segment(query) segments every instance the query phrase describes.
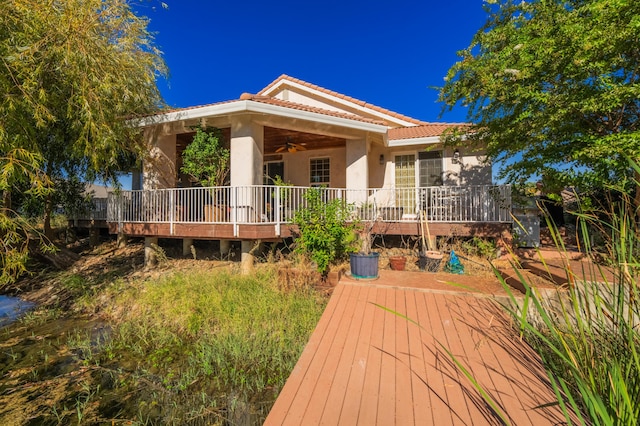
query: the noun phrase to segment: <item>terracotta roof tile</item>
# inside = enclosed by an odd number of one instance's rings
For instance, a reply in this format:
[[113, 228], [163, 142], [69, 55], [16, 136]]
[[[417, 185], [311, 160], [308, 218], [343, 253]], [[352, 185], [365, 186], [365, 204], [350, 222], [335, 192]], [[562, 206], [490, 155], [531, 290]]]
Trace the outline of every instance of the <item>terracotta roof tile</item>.
[[368, 108], [393, 117], [419, 125], [428, 124], [428, 123], [395, 112], [357, 99], [350, 96], [346, 95], [327, 89], [321, 87], [287, 75], [283, 74], [267, 86], [258, 92], [259, 95], [264, 93], [277, 84], [282, 80], [288, 80], [315, 90], [317, 90], [335, 97], [337, 97], [358, 105], [362, 107]]
[[447, 129], [455, 127], [467, 127], [469, 124], [457, 123], [432, 123], [418, 126], [389, 129], [388, 134], [388, 140], [397, 140], [421, 138], [428, 137], [439, 136]]
[[362, 122], [382, 125], [386, 124], [381, 121], [368, 118], [353, 114], [327, 110], [320, 108], [278, 99], [267, 96], [258, 95], [254, 95], [247, 93], [242, 93], [239, 99], [225, 101], [201, 105], [182, 108], [167, 109], [153, 115], [160, 115], [178, 112], [187, 111], [213, 106], [248, 100], [301, 111], [305, 111], [315, 113]]
[[278, 99], [265, 96], [255, 95], [251, 100], [267, 104], [293, 109], [321, 114], [336, 117], [369, 123], [384, 125], [385, 123], [379, 120], [370, 119], [368, 118], [353, 114], [328, 110], [320, 108]]

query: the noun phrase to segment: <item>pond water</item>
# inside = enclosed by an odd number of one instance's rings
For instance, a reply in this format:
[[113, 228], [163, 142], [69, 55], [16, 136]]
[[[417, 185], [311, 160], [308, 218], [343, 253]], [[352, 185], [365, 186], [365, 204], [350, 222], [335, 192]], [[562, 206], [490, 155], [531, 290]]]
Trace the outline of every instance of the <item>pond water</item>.
[[25, 301], [19, 298], [1, 295], [0, 296], [0, 327], [4, 326], [15, 320], [24, 313], [34, 307], [34, 303]]

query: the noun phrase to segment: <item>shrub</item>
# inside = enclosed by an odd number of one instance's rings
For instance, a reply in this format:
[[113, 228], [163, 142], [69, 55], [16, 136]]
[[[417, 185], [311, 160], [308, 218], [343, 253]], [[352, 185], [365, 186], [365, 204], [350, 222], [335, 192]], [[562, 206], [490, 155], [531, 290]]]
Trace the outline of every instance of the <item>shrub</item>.
[[321, 188], [312, 188], [304, 194], [305, 208], [299, 209], [294, 216], [293, 223], [298, 226], [299, 234], [296, 239], [295, 251], [306, 256], [316, 264], [319, 272], [326, 275], [330, 265], [343, 259], [348, 254], [355, 251], [356, 237], [355, 231], [358, 224], [351, 220], [351, 208], [341, 199], [326, 199], [330, 192]]

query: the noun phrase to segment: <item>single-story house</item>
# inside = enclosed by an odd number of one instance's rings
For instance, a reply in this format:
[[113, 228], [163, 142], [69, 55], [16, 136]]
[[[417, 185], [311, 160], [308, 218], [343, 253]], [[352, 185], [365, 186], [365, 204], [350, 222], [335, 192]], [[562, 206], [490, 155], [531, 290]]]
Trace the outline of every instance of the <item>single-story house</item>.
[[[163, 112], [139, 121], [150, 153], [144, 160], [142, 179], [134, 179], [134, 189], [110, 195], [108, 219], [111, 232], [150, 238], [217, 239], [225, 246], [232, 240], [242, 240], [250, 248], [255, 240], [274, 241], [291, 235], [290, 223], [294, 213], [304, 202], [302, 194], [311, 187], [323, 186], [326, 196], [345, 199], [361, 219], [376, 221], [375, 233], [420, 235], [422, 218], [428, 222], [431, 235], [500, 235], [510, 227], [510, 187], [492, 184], [491, 165], [485, 161], [482, 150], [445, 147], [441, 140], [444, 130], [461, 124], [424, 122], [283, 74], [256, 94], [243, 93], [239, 99]], [[197, 187], [180, 172], [182, 151], [192, 141], [196, 124], [220, 128], [230, 149], [230, 185], [214, 189]], [[276, 175], [290, 186], [273, 186]]]

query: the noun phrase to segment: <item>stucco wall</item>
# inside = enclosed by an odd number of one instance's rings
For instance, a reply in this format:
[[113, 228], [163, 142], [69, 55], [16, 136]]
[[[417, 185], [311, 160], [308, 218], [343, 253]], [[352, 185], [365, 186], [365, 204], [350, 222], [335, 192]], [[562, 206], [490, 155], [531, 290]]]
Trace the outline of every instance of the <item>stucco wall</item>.
[[346, 166], [345, 148], [336, 148], [334, 149], [308, 151], [299, 151], [295, 153], [287, 153], [283, 154], [284, 168], [284, 180], [291, 183], [296, 186], [309, 186], [310, 160], [313, 158], [330, 158], [330, 171], [331, 187], [345, 187], [346, 183], [346, 176], [345, 172]]
[[164, 134], [158, 134], [148, 130], [145, 134], [145, 138], [149, 147], [149, 155], [144, 159], [143, 168], [143, 189], [148, 190], [152, 189], [171, 188], [176, 186], [176, 179], [177, 173], [175, 168], [176, 158], [176, 135], [172, 134], [168, 135]]

